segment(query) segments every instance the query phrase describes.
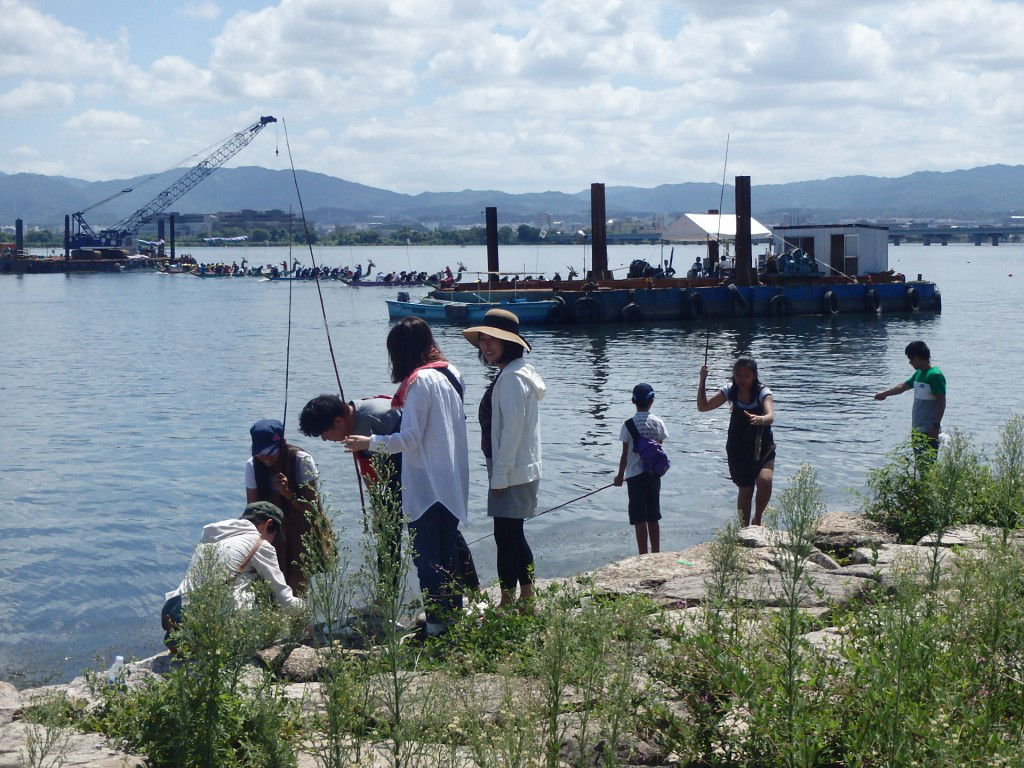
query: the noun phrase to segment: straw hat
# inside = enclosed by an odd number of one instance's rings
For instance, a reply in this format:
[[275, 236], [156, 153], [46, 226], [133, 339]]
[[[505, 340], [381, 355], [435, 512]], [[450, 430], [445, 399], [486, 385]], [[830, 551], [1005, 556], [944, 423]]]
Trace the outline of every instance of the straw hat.
[[519, 335], [519, 318], [513, 313], [503, 309], [494, 308], [487, 311], [481, 324], [464, 330], [463, 335], [472, 346], [479, 347], [479, 333], [484, 333], [492, 337], [521, 345], [526, 351], [532, 351], [529, 343]]

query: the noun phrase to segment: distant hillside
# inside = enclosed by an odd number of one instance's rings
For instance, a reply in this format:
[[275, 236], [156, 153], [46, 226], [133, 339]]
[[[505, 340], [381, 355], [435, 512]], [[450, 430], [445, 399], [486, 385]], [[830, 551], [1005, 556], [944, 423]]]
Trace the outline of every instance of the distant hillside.
[[[897, 178], [853, 176], [775, 185], [752, 185], [753, 215], [771, 224], [785, 213], [798, 211], [815, 221], [883, 217], [981, 219], [1024, 211], [1024, 166], [997, 165], [951, 172], [920, 172]], [[406, 195], [312, 172], [297, 172], [307, 214], [315, 221], [326, 224], [348, 224], [375, 219], [460, 224], [483, 223], [483, 207], [497, 205], [501, 223], [528, 221], [540, 213], [577, 221], [589, 219], [590, 191], [512, 194], [493, 190], [469, 190]], [[61, 227], [65, 213], [85, 210], [122, 189], [134, 190], [88, 212], [85, 218], [96, 228], [114, 224], [144, 205], [185, 171], [180, 169], [148, 181], [146, 177], [96, 182], [34, 174], [0, 174], [0, 223], [10, 223], [19, 216], [30, 226]], [[290, 171], [276, 171], [255, 167], [220, 169], [173, 205], [172, 209], [183, 213], [298, 208]], [[723, 190], [714, 183], [680, 183], [650, 188], [607, 186], [606, 208], [609, 217], [705, 211], [717, 207]], [[724, 191], [723, 212], [733, 212], [734, 192], [730, 184]]]

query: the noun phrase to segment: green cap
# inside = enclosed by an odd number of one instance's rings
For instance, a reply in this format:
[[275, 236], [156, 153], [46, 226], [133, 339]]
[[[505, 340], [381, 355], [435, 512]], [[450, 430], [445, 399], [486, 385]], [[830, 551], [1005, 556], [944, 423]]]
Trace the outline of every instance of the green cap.
[[284, 530], [284, 514], [280, 508], [272, 503], [267, 501], [256, 501], [247, 505], [244, 510], [241, 519], [245, 519], [255, 523], [264, 519], [271, 519], [276, 523], [279, 535], [283, 541], [285, 537]]

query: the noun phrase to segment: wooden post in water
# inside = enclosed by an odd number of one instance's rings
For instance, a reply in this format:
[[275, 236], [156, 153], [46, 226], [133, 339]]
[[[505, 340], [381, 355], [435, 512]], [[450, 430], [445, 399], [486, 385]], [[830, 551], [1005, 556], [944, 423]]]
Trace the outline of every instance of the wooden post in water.
[[735, 181], [736, 217], [735, 265], [735, 281], [737, 285], [749, 286], [753, 283], [752, 273], [751, 210], [750, 176], [736, 176]]
[[70, 257], [70, 231], [71, 227], [70, 222], [70, 215], [65, 215], [64, 230], [64, 256], [66, 268], [69, 263]]
[[608, 271], [605, 194], [605, 185], [601, 183], [591, 183], [592, 247], [592, 260], [591, 269], [587, 276], [587, 280], [605, 280], [611, 277]]
[[496, 284], [499, 278], [498, 272], [500, 271], [498, 248], [497, 207], [485, 207], [486, 232], [488, 284]]
[[175, 214], [169, 214], [169, 233], [170, 255], [171, 261], [175, 260]]
[[18, 256], [24, 256], [24, 239], [23, 220], [19, 218], [15, 222], [15, 251]]
[[163, 258], [164, 252], [164, 247], [163, 242], [165, 238], [165, 221], [162, 217], [158, 219], [158, 224], [157, 241], [161, 243], [157, 247], [157, 251], [156, 255]]
[[[707, 272], [709, 272], [719, 263], [719, 243], [718, 239], [709, 239], [707, 245]], [[708, 209], [708, 215], [719, 215], [719, 209]], [[720, 238], [720, 233], [716, 233], [717, 238]]]

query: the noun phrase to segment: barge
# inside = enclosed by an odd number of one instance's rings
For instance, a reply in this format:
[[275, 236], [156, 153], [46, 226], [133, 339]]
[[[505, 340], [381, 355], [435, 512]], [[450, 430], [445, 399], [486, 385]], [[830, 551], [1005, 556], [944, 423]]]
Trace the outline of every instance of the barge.
[[[459, 302], [466, 291], [484, 293], [493, 301], [519, 299], [555, 301], [546, 321], [550, 323], [591, 323], [697, 320], [737, 317], [783, 317], [795, 315], [824, 315], [941, 312], [941, 294], [935, 283], [922, 279], [910, 280], [888, 268], [888, 229], [879, 226], [838, 224], [775, 228], [770, 232], [750, 217], [749, 177], [736, 177], [736, 215], [720, 216], [716, 210], [705, 214], [683, 214], [665, 233], [665, 242], [706, 242], [708, 256], [691, 267], [686, 277], [677, 277], [663, 267], [652, 267], [628, 279], [613, 279], [607, 268], [603, 184], [592, 184], [592, 269], [585, 280], [498, 282], [496, 208], [487, 208], [489, 281], [431, 291], [432, 299]], [[751, 235], [771, 238], [771, 246], [754, 261]], [[726, 256], [731, 245], [734, 249], [734, 259]]]

